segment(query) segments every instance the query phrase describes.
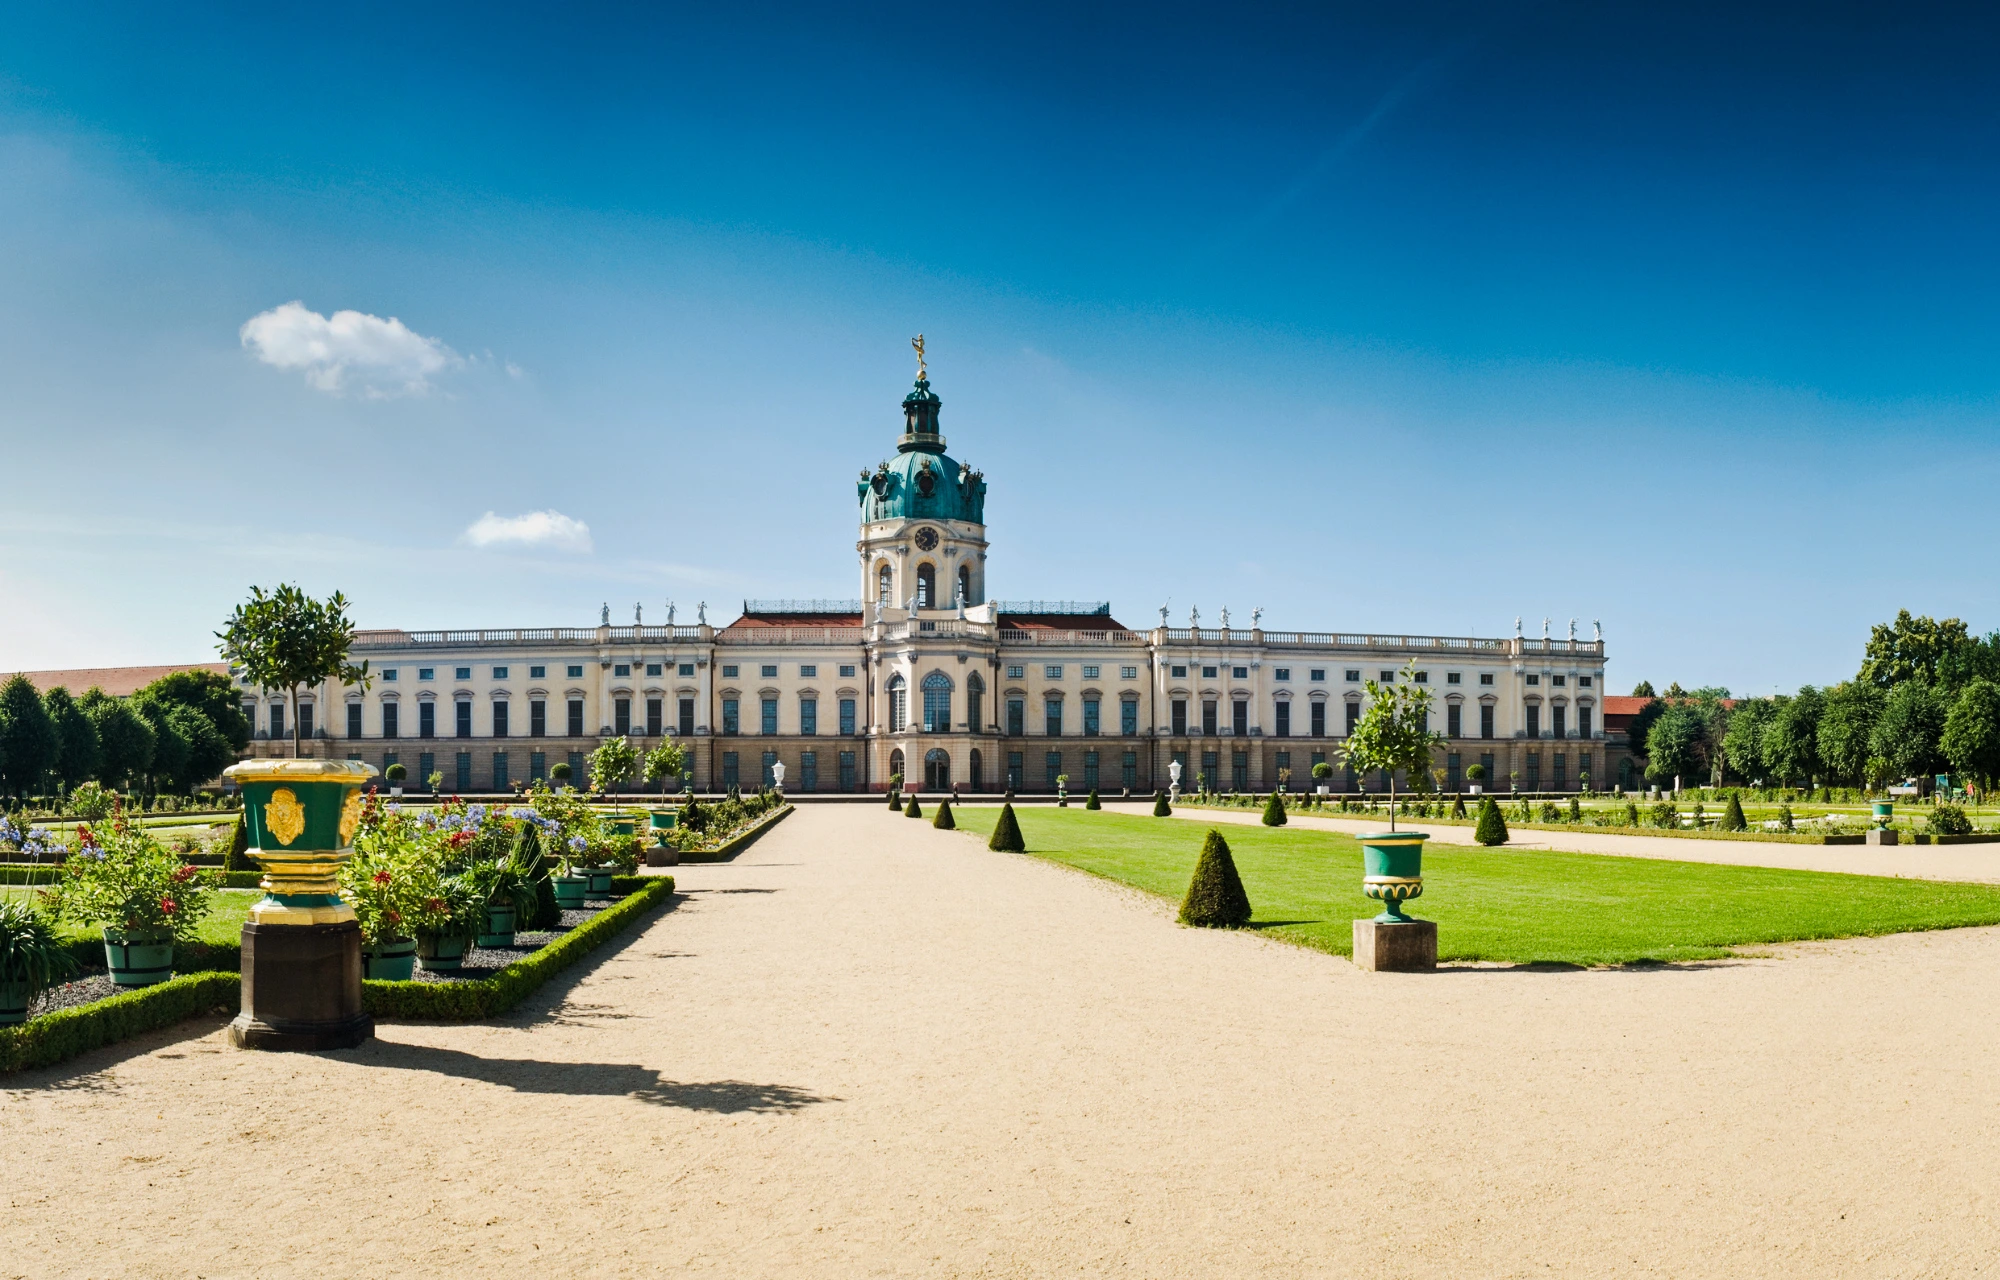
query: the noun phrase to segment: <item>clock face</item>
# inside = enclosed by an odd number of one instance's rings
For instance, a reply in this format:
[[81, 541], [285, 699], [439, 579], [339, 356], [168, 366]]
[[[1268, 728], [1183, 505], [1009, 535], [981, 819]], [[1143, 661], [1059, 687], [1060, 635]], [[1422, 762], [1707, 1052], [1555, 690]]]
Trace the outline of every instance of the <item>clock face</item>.
[[936, 530], [930, 527], [923, 527], [918, 530], [915, 536], [915, 544], [920, 550], [929, 551], [935, 548], [939, 540], [939, 536]]

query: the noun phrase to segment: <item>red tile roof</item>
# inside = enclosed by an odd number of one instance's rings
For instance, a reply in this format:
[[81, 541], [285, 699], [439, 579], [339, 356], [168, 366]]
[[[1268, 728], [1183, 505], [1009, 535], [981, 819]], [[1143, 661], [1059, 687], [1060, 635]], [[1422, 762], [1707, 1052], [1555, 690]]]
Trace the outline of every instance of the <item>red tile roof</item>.
[[1616, 715], [1629, 716], [1637, 713], [1653, 699], [1646, 697], [1639, 697], [1612, 695], [1605, 695], [1602, 700], [1604, 716], [1608, 717]]
[[55, 687], [64, 687], [74, 696], [94, 687], [114, 697], [125, 697], [167, 675], [182, 671], [210, 671], [227, 676], [228, 664], [219, 662], [170, 665], [33, 671], [23, 673], [42, 694]]

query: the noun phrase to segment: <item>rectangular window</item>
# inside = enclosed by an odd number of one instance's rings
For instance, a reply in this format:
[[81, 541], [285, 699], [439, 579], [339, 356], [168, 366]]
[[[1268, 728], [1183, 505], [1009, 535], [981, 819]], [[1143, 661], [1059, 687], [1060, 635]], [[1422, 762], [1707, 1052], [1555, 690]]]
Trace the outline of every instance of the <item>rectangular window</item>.
[[1354, 683], [1359, 683], [1361, 680], [1361, 671], [1353, 669], [1346, 669], [1344, 672], [1344, 678], [1347, 682]]
[[1045, 736], [1061, 736], [1063, 704], [1061, 700], [1056, 698], [1047, 698], [1045, 702]]
[[1415, 682], [1419, 684], [1428, 684], [1428, 671], [1418, 671], [1414, 673]]
[[1310, 706], [1310, 737], [1319, 738], [1326, 736], [1326, 702], [1322, 700], [1314, 700]]
[[395, 739], [399, 737], [399, 704], [391, 702], [382, 705], [383, 737], [387, 739]]
[[493, 727], [492, 736], [502, 738], [510, 736], [509, 713], [509, 702], [496, 700], [492, 704], [492, 723]]
[[1325, 669], [1310, 669], [1309, 676], [1310, 681], [1315, 682], [1324, 682], [1326, 678], [1326, 673]]
[[421, 739], [432, 739], [436, 737], [435, 702], [426, 700], [419, 703], [419, 728], [418, 732]]
[[382, 768], [385, 774], [389, 768], [399, 762], [399, 757], [397, 752], [385, 752], [383, 757]]
[[1083, 779], [1083, 789], [1087, 791], [1099, 789], [1100, 752], [1094, 750], [1084, 752]]
[[695, 664], [691, 662], [683, 662], [678, 664], [677, 671], [678, 675], [682, 677], [691, 677], [695, 675]]
[[969, 732], [976, 734], [981, 732], [982, 716], [982, 694], [978, 687], [969, 687], [967, 697], [967, 727]]
[[1461, 673], [1455, 672], [1449, 672], [1446, 676], [1446, 683], [1449, 685], [1457, 685], [1461, 683]]
[[1186, 699], [1173, 699], [1171, 705], [1171, 733], [1177, 737], [1186, 737], [1188, 732], [1188, 704]]
[[816, 678], [817, 674], [817, 670], [816, 665], [810, 664], [800, 665], [799, 672], [800, 678]]
[[1525, 709], [1527, 736], [1531, 738], [1540, 738], [1540, 707], [1536, 704], [1530, 704]]
[[817, 702], [815, 698], [800, 698], [800, 734], [804, 736], [814, 736], [817, 732]]
[[1238, 680], [1243, 680], [1248, 678], [1248, 670], [1247, 666], [1234, 666], [1232, 669], [1232, 678]]
[[658, 677], [663, 675], [663, 664], [659, 663], [647, 663], [645, 669], [645, 674], [650, 677]]
[[529, 679], [542, 679], [546, 678], [546, 667], [539, 665], [531, 665], [529, 668]]
[[346, 737], [350, 739], [358, 739], [362, 737], [362, 704], [358, 702], [346, 704]]
[[509, 678], [509, 668], [505, 666], [496, 666], [492, 668], [492, 678], [496, 680], [505, 680]]
[[1173, 665], [1170, 669], [1171, 676], [1174, 678], [1185, 678], [1187, 675], [1187, 667], [1184, 665]]
[[1134, 680], [1138, 678], [1138, 668], [1135, 666], [1122, 666], [1120, 669], [1120, 679], [1125, 680]]
[[1538, 752], [1531, 751], [1526, 753], [1525, 769], [1526, 773], [1526, 782], [1525, 789], [1531, 792], [1540, 791], [1540, 756]]
[[286, 733], [285, 707], [283, 703], [275, 703], [270, 706], [269, 722], [271, 739], [276, 740], [284, 738]]
[[1248, 715], [1249, 703], [1245, 700], [1238, 699], [1233, 701], [1231, 727], [1232, 735], [1240, 737], [1247, 736], [1249, 732]]
[[1202, 703], [1202, 733], [1206, 736], [1215, 736], [1218, 732], [1219, 725], [1218, 716], [1218, 705], [1215, 699], [1204, 699]]
[[631, 733], [632, 705], [630, 698], [616, 698], [614, 704], [613, 731], [622, 737]]
[[470, 792], [473, 784], [472, 773], [472, 754], [468, 751], [455, 752], [455, 790], [461, 793]]
[[1530, 686], [1538, 686], [1540, 682], [1540, 677], [1536, 674], [1528, 674], [1525, 679], [1525, 683]]
[[1063, 667], [1059, 665], [1045, 665], [1044, 670], [1044, 678], [1047, 680], [1058, 680], [1062, 679]]
[[739, 700], [734, 698], [724, 698], [722, 702], [722, 719], [721, 734], [735, 736], [739, 731]]
[[1121, 786], [1127, 790], [1135, 789], [1138, 785], [1137, 772], [1138, 752], [1134, 751], [1127, 751], [1123, 753], [1121, 765]]
[[768, 750], [762, 753], [760, 764], [761, 787], [768, 788], [775, 786], [775, 766], [778, 761], [777, 752]]
[[1062, 752], [1046, 752], [1045, 757], [1045, 770], [1046, 790], [1055, 791], [1058, 786], [1058, 777], [1064, 773]]
[[1578, 738], [1589, 739], [1592, 735], [1592, 708], [1583, 706], [1579, 706], [1577, 710], [1577, 720]]
[[[1588, 675], [1584, 675], [1579, 677], [1578, 683], [1580, 688], [1591, 688], [1593, 684], [1593, 677]], [[1580, 777], [1582, 771], [1580, 769]]]
[[1280, 778], [1289, 783], [1289, 773], [1291, 765], [1291, 756], [1289, 751], [1279, 751], [1274, 753], [1274, 780]]
[[646, 701], [646, 732], [648, 736], [655, 737], [662, 736], [665, 728], [664, 709], [664, 699], [659, 697], [648, 697]]
[[1218, 669], [1216, 666], [1203, 666], [1201, 669], [1203, 679], [1213, 679], [1217, 677]]
[[432, 788], [431, 775], [437, 771], [435, 754], [427, 752], [419, 754], [419, 768], [418, 773], [423, 785], [428, 788]]
[[1495, 757], [1493, 753], [1488, 752], [1480, 754], [1479, 761], [1485, 773], [1485, 780], [1483, 786], [1489, 789], [1495, 785], [1498, 781], [1494, 773], [1495, 763]]
[[1087, 680], [1096, 680], [1100, 678], [1100, 667], [1093, 665], [1086, 665], [1082, 667], [1082, 679]]
[[585, 780], [586, 761], [583, 752], [572, 751], [567, 753], [566, 761], [570, 769], [570, 786], [581, 786]]
[[770, 697], [760, 699], [760, 733], [766, 736], [778, 734], [778, 699]]
[[430, 681], [434, 679], [434, 668], [418, 668], [418, 679], [421, 681]]
[[1095, 737], [1100, 735], [1100, 699], [1084, 699], [1083, 704], [1083, 732], [1085, 737]]
[[722, 765], [722, 784], [724, 788], [740, 786], [740, 766], [739, 753], [733, 751], [723, 752]]
[[1553, 735], [1557, 740], [1565, 738], [1567, 707], [1559, 705], [1551, 708], [1551, 724]]
[[776, 678], [778, 674], [778, 668], [776, 664], [762, 664], [760, 667], [760, 678]]
[[492, 757], [492, 790], [496, 792], [505, 792], [510, 786], [508, 753], [504, 751], [495, 751]]
[[1008, 752], [1008, 769], [1006, 787], [1011, 790], [1019, 790], [1023, 784], [1024, 768], [1024, 752]]
[[314, 735], [314, 708], [312, 703], [302, 703], [298, 709], [298, 728], [300, 737], [304, 739], [311, 739]]
[[534, 738], [547, 737], [547, 705], [545, 699], [531, 699], [529, 705], [530, 712], [529, 735]]
[[1462, 709], [1460, 704], [1452, 703], [1447, 705], [1447, 736], [1451, 738], [1457, 738], [1461, 736], [1461, 727]]
[[585, 736], [584, 709], [584, 701], [578, 697], [568, 700], [566, 710], [567, 728], [567, 737], [578, 738]]
[[615, 664], [613, 668], [613, 674], [617, 677], [629, 677], [631, 672], [630, 664]]
[[1289, 701], [1280, 701], [1275, 704], [1274, 729], [1275, 736], [1281, 738], [1289, 738], [1291, 734], [1290, 729], [1291, 705]]
[[547, 757], [544, 751], [533, 751], [530, 755], [529, 782], [545, 782], [547, 778]]
[[1551, 684], [1555, 687], [1565, 687], [1566, 683], [1566, 676], [1562, 675], [1553, 675]]
[[472, 679], [470, 667], [455, 667], [455, 679], [461, 681], [466, 681]]
[[1495, 738], [1495, 707], [1490, 704], [1483, 704], [1480, 708], [1480, 738], [1489, 740]]
[[856, 752], [850, 750], [838, 752], [838, 786], [843, 793], [851, 793], [855, 791], [858, 784], [856, 766]]
[[1290, 681], [1290, 668], [1274, 668], [1273, 673], [1274, 679], [1278, 681]]
[[732, 664], [722, 666], [722, 678], [727, 679], [734, 679], [738, 678], [739, 667]]
[[455, 737], [463, 739], [473, 737], [472, 704], [470, 700], [456, 701], [454, 706], [455, 718]]
[[1120, 733], [1124, 736], [1136, 736], [1139, 731], [1138, 722], [1139, 702], [1135, 699], [1122, 699], [1120, 705]]
[[857, 732], [856, 721], [857, 704], [854, 698], [844, 698], [839, 700], [839, 733], [845, 736], [851, 736]]
[[1555, 752], [1552, 756], [1552, 785], [1555, 790], [1565, 790], [1567, 786], [1566, 753], [1562, 752]]
[[[1171, 753], [1170, 760], [1178, 763], [1182, 766], [1180, 771], [1181, 787], [1186, 790], [1192, 790], [1195, 785], [1195, 777], [1189, 765], [1188, 756], [1185, 751], [1176, 751]], [[1170, 782], [1172, 777], [1171, 769], [1168, 776]]]
[[1011, 736], [1023, 736], [1025, 732], [1025, 699], [1012, 698], [1007, 700], [1007, 733]]
[[380, 671], [380, 675], [382, 680], [387, 683], [393, 683], [398, 681], [398, 671], [394, 668], [387, 668]]
[[1345, 705], [1345, 724], [1344, 731], [1347, 736], [1352, 736], [1360, 717], [1361, 707], [1359, 701], [1348, 701]]
[[693, 697], [684, 696], [678, 699], [678, 733], [683, 736], [692, 736], [695, 732], [695, 701]]
[[582, 665], [576, 664], [569, 664], [566, 669], [567, 678], [575, 679], [582, 678], [584, 669]]
[[1447, 774], [1446, 789], [1455, 792], [1461, 789], [1461, 755], [1456, 752], [1449, 752], [1447, 756]]
[[1394, 670], [1384, 669], [1378, 671], [1378, 683], [1386, 685], [1394, 682], [1396, 678], [1396, 673]]
[[844, 664], [839, 666], [838, 670], [840, 678], [854, 678], [856, 675], [856, 667], [851, 664]]
[[798, 787], [800, 791], [809, 793], [818, 791], [817, 764], [816, 751], [808, 750], [801, 753], [800, 760]]
[[1245, 793], [1250, 788], [1248, 754], [1242, 751], [1232, 752], [1232, 790]]
[[1586, 790], [1590, 788], [1592, 776], [1591, 765], [1591, 753], [1587, 751], [1580, 751], [1577, 756], [1577, 778], [1579, 787]]

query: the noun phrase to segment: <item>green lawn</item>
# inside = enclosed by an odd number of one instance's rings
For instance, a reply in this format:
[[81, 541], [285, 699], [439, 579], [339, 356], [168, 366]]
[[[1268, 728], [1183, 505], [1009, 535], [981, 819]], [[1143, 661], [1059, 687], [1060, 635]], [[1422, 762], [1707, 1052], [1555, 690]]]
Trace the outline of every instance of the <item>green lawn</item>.
[[[1608, 964], [1717, 958], [1740, 946], [2000, 923], [2000, 887], [1568, 853], [1430, 845], [1425, 857], [1426, 892], [1409, 910], [1439, 923], [1439, 960]], [[1320, 831], [1221, 825], [1254, 908], [1252, 928], [1333, 954], [1351, 954], [1351, 921], [1380, 909], [1361, 894], [1361, 849], [1352, 837]], [[1025, 805], [1015, 810], [1031, 853], [1174, 900], [1182, 898], [1208, 826], [1198, 822]], [[964, 838], [985, 840], [998, 814], [995, 807], [954, 808]]]

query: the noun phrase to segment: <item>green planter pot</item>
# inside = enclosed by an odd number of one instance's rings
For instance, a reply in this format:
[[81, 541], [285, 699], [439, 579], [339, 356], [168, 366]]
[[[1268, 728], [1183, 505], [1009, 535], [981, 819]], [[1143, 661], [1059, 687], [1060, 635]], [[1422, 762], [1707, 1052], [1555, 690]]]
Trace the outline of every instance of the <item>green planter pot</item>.
[[1893, 822], [1894, 802], [1884, 800], [1872, 802], [1872, 809], [1877, 828], [1886, 828]]
[[586, 891], [589, 884], [589, 877], [584, 875], [551, 876], [551, 882], [558, 907], [564, 910], [580, 910], [584, 908]]
[[470, 949], [470, 939], [461, 936], [453, 937], [438, 936], [418, 938], [416, 948], [417, 963], [425, 970], [431, 972], [456, 972], [461, 969], [466, 952]]
[[613, 834], [621, 836], [629, 836], [635, 834], [636, 819], [629, 817], [612, 818], [611, 822]]
[[174, 944], [171, 932], [166, 930], [138, 930], [128, 931], [104, 928], [103, 935], [108, 970], [115, 985], [132, 987], [152, 985], [166, 981], [172, 976]]
[[36, 993], [34, 986], [26, 981], [16, 982], [0, 982], [0, 1026], [17, 1025], [26, 1021], [28, 1008]]
[[671, 830], [677, 826], [678, 818], [678, 811], [670, 809], [657, 809], [649, 811], [649, 825], [651, 830], [658, 831]]
[[611, 868], [590, 868], [587, 873], [588, 884], [587, 897], [606, 900], [611, 894], [611, 885], [614, 872]]
[[1383, 903], [1384, 911], [1374, 919], [1381, 923], [1399, 923], [1411, 919], [1402, 909], [1403, 903], [1422, 894], [1422, 855], [1427, 833], [1398, 831], [1370, 833], [1357, 836], [1364, 850], [1364, 894]]
[[365, 979], [379, 981], [408, 981], [413, 980], [417, 945], [415, 939], [390, 939], [376, 944], [364, 944], [362, 949], [363, 975]]
[[516, 929], [516, 911], [511, 905], [488, 905], [487, 931], [478, 936], [477, 945], [481, 947], [509, 947], [513, 946]]

